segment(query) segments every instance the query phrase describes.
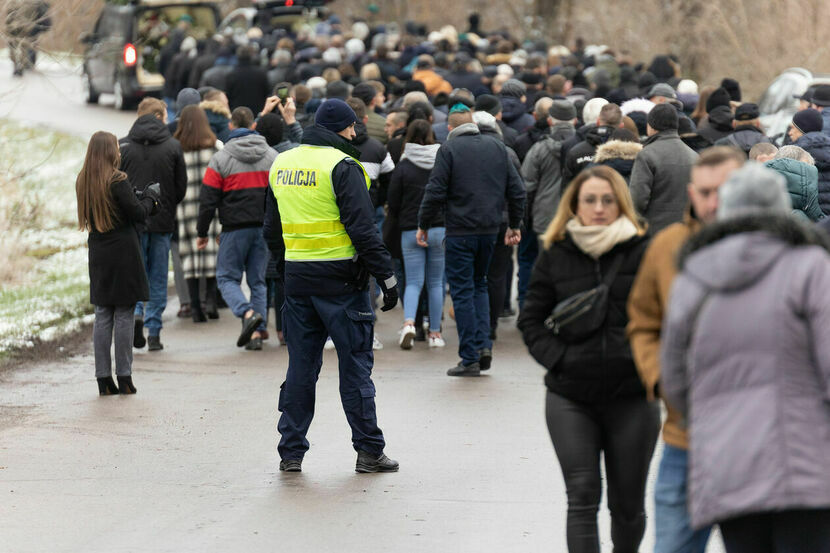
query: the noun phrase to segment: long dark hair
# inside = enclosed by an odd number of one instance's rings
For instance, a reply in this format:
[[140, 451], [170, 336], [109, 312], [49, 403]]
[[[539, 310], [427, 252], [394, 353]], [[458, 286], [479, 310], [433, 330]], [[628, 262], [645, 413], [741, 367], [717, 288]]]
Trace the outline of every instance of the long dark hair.
[[195, 105], [188, 105], [180, 113], [176, 130], [173, 136], [181, 143], [182, 150], [185, 152], [195, 151], [212, 147], [216, 144], [216, 136], [211, 129], [206, 115], [203, 109]]
[[95, 230], [102, 233], [112, 230], [115, 225], [115, 216], [113, 212], [113, 203], [110, 183], [126, 180], [127, 175], [119, 170], [120, 160], [120, 153], [117, 140], [114, 134], [102, 131], [98, 131], [91, 137], [82, 169], [76, 179], [76, 192], [79, 230]]
[[434, 136], [431, 124], [425, 120], [420, 119], [411, 122], [408, 126], [405, 136], [404, 143], [413, 143], [423, 145], [428, 145], [435, 144]]

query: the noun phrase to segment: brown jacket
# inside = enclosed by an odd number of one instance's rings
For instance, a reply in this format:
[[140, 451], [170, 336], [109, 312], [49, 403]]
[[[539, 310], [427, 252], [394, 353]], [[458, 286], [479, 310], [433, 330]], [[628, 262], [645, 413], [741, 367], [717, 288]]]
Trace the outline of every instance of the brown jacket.
[[431, 69], [423, 69], [421, 70], [416, 70], [412, 76], [412, 80], [420, 81], [424, 84], [427, 94], [431, 97], [443, 92], [450, 94], [453, 90], [452, 85]]
[[[653, 239], [644, 256], [630, 293], [628, 301], [629, 322], [627, 329], [632, 351], [639, 375], [646, 390], [648, 399], [654, 399], [657, 385], [660, 379], [660, 339], [663, 316], [668, 303], [671, 286], [677, 274], [676, 258], [680, 248], [686, 240], [700, 228], [700, 222], [687, 214], [682, 223], [675, 223], [658, 233]], [[688, 436], [680, 424], [681, 418], [679, 413], [667, 404], [668, 416], [663, 428], [663, 438], [666, 443], [677, 448], [688, 449]]]

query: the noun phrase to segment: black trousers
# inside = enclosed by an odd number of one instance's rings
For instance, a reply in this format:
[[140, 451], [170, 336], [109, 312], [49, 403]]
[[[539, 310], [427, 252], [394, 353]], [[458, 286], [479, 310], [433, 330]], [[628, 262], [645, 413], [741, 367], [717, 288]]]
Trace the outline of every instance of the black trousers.
[[503, 224], [497, 237], [487, 276], [490, 313], [489, 312], [491, 332], [497, 328], [499, 316], [504, 309], [507, 286], [511, 276], [511, 266], [513, 247], [505, 245], [504, 240], [507, 226]]
[[830, 508], [821, 510], [796, 510], [755, 514], [719, 522], [727, 553], [830, 553]]
[[645, 512], [644, 499], [647, 475], [660, 427], [660, 412], [658, 402], [649, 402], [643, 397], [625, 398], [606, 403], [596, 404], [576, 402], [549, 391], [546, 402], [546, 415], [549, 432], [563, 473], [568, 497], [567, 540], [569, 553], [600, 553], [600, 548], [597, 525], [597, 516], [602, 490], [600, 470], [600, 452], [604, 453], [608, 500], [612, 523], [611, 528], [614, 553], [636, 553], [645, 531]]

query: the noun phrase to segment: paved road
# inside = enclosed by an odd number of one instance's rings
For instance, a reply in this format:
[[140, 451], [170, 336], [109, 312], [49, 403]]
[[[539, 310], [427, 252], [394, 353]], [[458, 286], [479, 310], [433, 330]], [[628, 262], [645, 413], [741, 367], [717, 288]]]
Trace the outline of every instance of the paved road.
[[86, 138], [99, 130], [111, 132], [120, 137], [126, 135], [135, 118], [135, 110], [120, 112], [112, 108], [112, 98], [103, 94], [99, 105], [86, 104], [82, 91], [81, 68], [77, 60], [66, 57], [51, 57], [44, 55], [39, 59], [36, 71], [28, 72], [21, 78], [12, 78], [12, 65], [4, 51], [0, 57], [0, 116], [46, 126]]
[[[542, 370], [528, 356], [512, 320], [502, 324], [491, 373], [478, 379], [451, 379], [443, 374], [456, 360], [457, 337], [452, 321], [446, 322], [447, 349], [430, 351], [421, 344], [408, 353], [394, 346], [402, 314], [400, 309], [382, 315], [376, 331], [387, 347], [377, 353], [375, 374], [379, 420], [388, 440], [387, 452], [402, 463], [398, 474], [360, 475], [353, 473], [355, 456], [337, 393], [336, 355], [326, 351], [318, 388], [317, 413], [309, 435], [312, 446], [300, 475], [278, 472], [276, 394], [286, 371], [287, 351], [270, 341], [263, 352], [245, 352], [234, 347], [239, 323], [223, 311], [221, 321], [198, 325], [171, 317], [178, 307], [174, 297], [166, 310], [163, 353], [136, 352], [134, 368], [137, 396], [98, 398], [91, 351], [61, 361], [38, 364], [0, 374], [0, 551], [14, 553], [43, 552], [237, 552], [386, 550], [396, 552], [509, 552], [566, 551], [564, 534], [566, 502], [562, 479], [544, 424]], [[6, 60], [0, 60], [0, 113], [85, 135], [104, 128], [123, 136], [135, 116], [82, 103], [78, 74], [53, 63], [18, 81], [4, 77], [12, 72]], [[610, 551], [607, 512], [603, 509], [601, 521], [604, 549]], [[652, 551], [653, 531], [651, 520], [641, 551]], [[723, 551], [718, 541], [709, 551]]]

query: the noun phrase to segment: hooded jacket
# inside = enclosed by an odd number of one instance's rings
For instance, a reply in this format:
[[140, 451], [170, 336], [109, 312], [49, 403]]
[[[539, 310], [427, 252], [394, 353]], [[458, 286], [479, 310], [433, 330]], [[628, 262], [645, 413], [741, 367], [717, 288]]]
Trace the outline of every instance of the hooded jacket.
[[611, 135], [616, 129], [609, 126], [593, 126], [586, 132], [584, 140], [578, 143], [567, 152], [564, 162], [563, 175], [564, 181], [566, 185], [578, 175], [581, 170], [590, 164], [593, 160], [597, 147], [608, 141]]
[[815, 166], [818, 171], [818, 195], [819, 207], [825, 216], [830, 215], [830, 137], [822, 132], [811, 132], [799, 137], [795, 144], [810, 153], [815, 161]]
[[[392, 174], [388, 195], [389, 216], [395, 219], [401, 231], [418, 229], [418, 213], [431, 172], [435, 164], [436, 155], [441, 144], [423, 145], [412, 143], [407, 143], [399, 163]], [[432, 226], [444, 227], [443, 213], [440, 212]]]
[[390, 155], [379, 141], [369, 136], [367, 128], [363, 123], [359, 122], [355, 124], [355, 137], [352, 141], [352, 145], [360, 151], [359, 160], [370, 177], [371, 181], [370, 194], [374, 206], [379, 207], [385, 205], [390, 175], [395, 166]]
[[137, 227], [145, 232], [172, 233], [176, 228], [176, 205], [184, 199], [187, 188], [187, 174], [182, 150], [179, 142], [172, 137], [166, 125], [151, 113], [137, 118], [126, 138], [119, 140], [121, 155], [120, 169], [128, 175], [131, 184], [138, 190], [142, 191], [149, 185], [156, 182], [161, 184], [161, 199], [155, 214], [147, 218], [146, 223]]
[[211, 129], [219, 140], [224, 143], [227, 142], [230, 131], [229, 125], [231, 113], [223, 103], [215, 101], [202, 101], [199, 105], [205, 112]]
[[246, 129], [237, 129], [231, 133], [228, 141], [223, 148], [212, 157], [204, 176], [200, 197], [200, 208], [197, 226], [198, 237], [206, 237], [215, 212], [218, 207], [223, 232], [252, 227], [259, 227], [263, 224], [265, 204], [265, 193], [269, 184], [268, 176], [270, 168], [278, 154], [267, 143], [264, 137], [253, 131]]
[[[554, 242], [550, 248], [542, 249], [534, 266], [525, 301], [517, 324], [530, 353], [548, 371], [544, 380], [549, 390], [572, 400], [591, 403], [608, 401], [619, 398], [645, 396], [644, 388], [639, 379], [625, 332], [627, 321], [626, 304], [633, 281], [648, 243], [648, 236], [637, 236], [617, 245], [597, 260], [580, 250], [568, 232], [563, 240]], [[569, 343], [554, 334], [543, 325], [557, 303], [574, 295], [598, 286], [617, 255], [623, 256], [622, 264], [609, 288], [607, 317], [599, 330], [582, 341]]]
[[527, 111], [526, 105], [518, 98], [511, 96], [506, 96], [502, 95], [500, 98], [502, 105], [502, 119], [507, 126], [519, 133], [523, 132], [534, 124], [535, 120]]
[[830, 321], [830, 244], [824, 233], [789, 216], [761, 214], [730, 219], [710, 225], [688, 241], [679, 258], [680, 274], [675, 281], [662, 338], [662, 394], [685, 416], [690, 431], [689, 510], [693, 528], [744, 515], [800, 509], [827, 509], [830, 505], [830, 481], [827, 477], [827, 462], [830, 457], [830, 344], [823, 336]]
[[687, 189], [692, 166], [699, 156], [681, 141], [676, 130], [666, 130], [653, 135], [645, 141], [643, 149], [636, 157], [629, 182], [631, 194], [637, 212], [648, 220], [650, 233], [653, 235], [672, 223], [681, 222], [688, 202]]
[[502, 212], [507, 202], [510, 228], [519, 228], [523, 217], [526, 196], [523, 182], [509, 156], [505, 145], [495, 137], [482, 135], [475, 123], [466, 123], [454, 129], [439, 150], [419, 212], [419, 228], [428, 229], [436, 225], [442, 209], [445, 209], [447, 235], [497, 234], [502, 221]]
[[643, 147], [640, 143], [616, 140], [610, 140], [597, 148], [594, 156], [592, 165], [605, 165], [615, 170], [622, 175], [626, 182], [629, 182], [634, 161]]
[[707, 125], [702, 125], [698, 126], [698, 135], [708, 141], [710, 145], [725, 137], [733, 132], [733, 115], [729, 107], [723, 108], [715, 108], [708, 114]]
[[748, 156], [750, 150], [756, 143], [772, 143], [771, 139], [766, 136], [763, 131], [754, 125], [737, 125], [732, 133], [716, 141], [714, 145], [733, 146], [739, 148]]
[[804, 219], [814, 222], [825, 218], [818, 204], [818, 172], [816, 167], [793, 159], [781, 158], [766, 162], [765, 166], [776, 171], [786, 178], [788, 192], [790, 196], [794, 213]]
[[556, 123], [550, 130], [549, 134], [531, 148], [523, 162], [521, 172], [527, 191], [530, 226], [535, 233], [542, 235], [557, 211], [563, 186], [561, 156], [563, 143], [575, 134], [574, 126], [569, 123]]
[[535, 124], [523, 132], [516, 138], [513, 148], [521, 161], [523, 162], [532, 146], [550, 134], [550, 127], [547, 122], [547, 118], [533, 122]]
[[[364, 174], [356, 160], [361, 154], [352, 144], [336, 133], [315, 125], [304, 131], [302, 144], [335, 148], [353, 158], [340, 161], [332, 170], [332, 185], [341, 220], [357, 252], [356, 260], [304, 262], [284, 261], [283, 278], [286, 295], [303, 296], [326, 296], [352, 293], [367, 289], [369, 274], [382, 282], [394, 274], [391, 257], [384, 245], [375, 222], [374, 209], [367, 190]], [[270, 189], [267, 193], [265, 221], [263, 228], [263, 234], [270, 251], [279, 260], [283, 260], [285, 250], [278, 204]]]

